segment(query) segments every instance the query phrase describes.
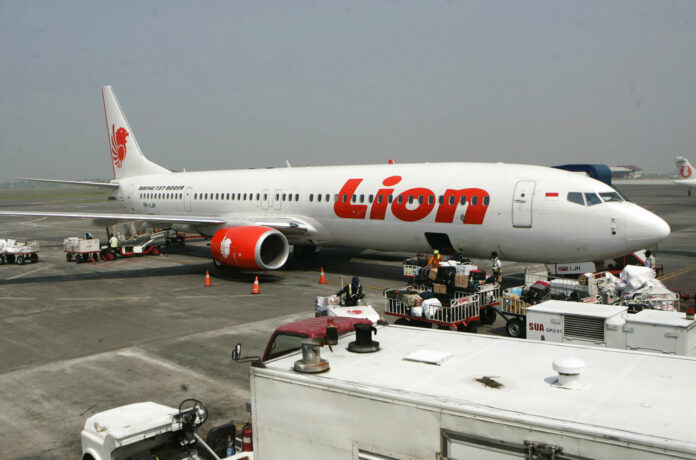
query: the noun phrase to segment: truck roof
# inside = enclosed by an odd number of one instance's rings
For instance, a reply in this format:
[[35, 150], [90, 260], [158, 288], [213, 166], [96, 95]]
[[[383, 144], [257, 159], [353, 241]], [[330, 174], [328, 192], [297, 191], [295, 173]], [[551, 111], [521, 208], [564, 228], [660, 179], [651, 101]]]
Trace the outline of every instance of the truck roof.
[[338, 331], [339, 335], [354, 331], [354, 325], [358, 323], [372, 324], [371, 320], [364, 318], [334, 317], [323, 316], [305, 319], [285, 324], [276, 328], [275, 333], [281, 332], [295, 334], [301, 334], [306, 335], [310, 338], [320, 338], [325, 337], [327, 324], [330, 317], [333, 321]]
[[[696, 359], [686, 357], [555, 343], [522, 340], [457, 332], [397, 326], [378, 327], [377, 337], [382, 349], [374, 353], [352, 353], [347, 350], [348, 342], [356, 338], [351, 334], [342, 337], [331, 353], [327, 347], [321, 348], [321, 357], [329, 362], [330, 370], [319, 374], [302, 374], [292, 370], [299, 353], [293, 353], [268, 363], [266, 369], [251, 368], [253, 378], [276, 378], [307, 386], [319, 386], [368, 398], [385, 399], [447, 411], [506, 420], [512, 423], [523, 421], [541, 426], [618, 439], [631, 443], [677, 446], [683, 452], [696, 453], [696, 435], [690, 408], [696, 407], [696, 393], [693, 389], [693, 379], [696, 374]], [[557, 386], [557, 373], [551, 365], [556, 358], [568, 356], [582, 360], [585, 365], [577, 390]], [[487, 376], [504, 386], [495, 389], [480, 380]]]
[[628, 307], [624, 306], [587, 303], [581, 302], [550, 300], [528, 307], [527, 311], [551, 313], [555, 313], [571, 315], [600, 318], [609, 318], [621, 313], [626, 312]]

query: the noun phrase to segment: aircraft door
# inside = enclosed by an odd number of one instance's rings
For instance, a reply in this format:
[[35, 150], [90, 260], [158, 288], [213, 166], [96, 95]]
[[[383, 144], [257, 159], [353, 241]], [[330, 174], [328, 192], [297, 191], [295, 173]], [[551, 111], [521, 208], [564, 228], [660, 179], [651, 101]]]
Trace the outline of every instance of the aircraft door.
[[512, 209], [512, 221], [513, 227], [524, 228], [532, 228], [532, 214], [533, 196], [536, 182], [523, 180], [518, 182], [516, 185], [513, 198]]
[[191, 210], [192, 189], [192, 187], [188, 187], [185, 189], [184, 196], [184, 208], [186, 212], [190, 212]]
[[261, 209], [267, 209], [269, 208], [269, 204], [271, 201], [271, 193], [270, 189], [265, 189], [262, 191], [261, 202]]
[[282, 191], [281, 189], [277, 189], [273, 191], [272, 201], [273, 209], [278, 210], [282, 209], [281, 208], [281, 203]]

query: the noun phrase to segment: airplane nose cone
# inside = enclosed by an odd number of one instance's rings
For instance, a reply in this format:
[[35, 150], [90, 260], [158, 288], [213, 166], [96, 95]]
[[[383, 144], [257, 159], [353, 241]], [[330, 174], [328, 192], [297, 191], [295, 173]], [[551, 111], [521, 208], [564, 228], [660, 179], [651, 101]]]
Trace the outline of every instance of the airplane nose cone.
[[647, 210], [636, 205], [633, 209], [629, 209], [627, 215], [627, 241], [631, 246], [636, 245], [642, 248], [651, 246], [667, 238], [670, 234], [671, 230], [667, 222], [658, 216]]

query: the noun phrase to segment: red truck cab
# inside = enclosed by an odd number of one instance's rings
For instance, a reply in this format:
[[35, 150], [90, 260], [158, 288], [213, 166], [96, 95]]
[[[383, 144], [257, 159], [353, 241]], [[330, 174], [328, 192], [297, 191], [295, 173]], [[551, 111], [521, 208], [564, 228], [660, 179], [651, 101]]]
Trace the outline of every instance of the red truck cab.
[[354, 325], [360, 323], [372, 325], [370, 319], [362, 318], [330, 317], [324, 316], [305, 319], [282, 325], [277, 328], [272, 335], [266, 347], [262, 360], [262, 362], [282, 356], [301, 349], [301, 342], [307, 339], [321, 338], [325, 338], [328, 321], [331, 319], [338, 330], [339, 337], [354, 330]]

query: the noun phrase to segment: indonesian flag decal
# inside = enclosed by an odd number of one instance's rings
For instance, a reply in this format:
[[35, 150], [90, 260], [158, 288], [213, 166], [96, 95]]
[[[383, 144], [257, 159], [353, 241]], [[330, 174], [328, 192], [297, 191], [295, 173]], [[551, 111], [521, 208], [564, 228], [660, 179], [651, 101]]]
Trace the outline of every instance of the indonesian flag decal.
[[559, 193], [557, 192], [546, 192], [545, 194], [545, 198], [546, 200], [557, 201], [559, 196]]

